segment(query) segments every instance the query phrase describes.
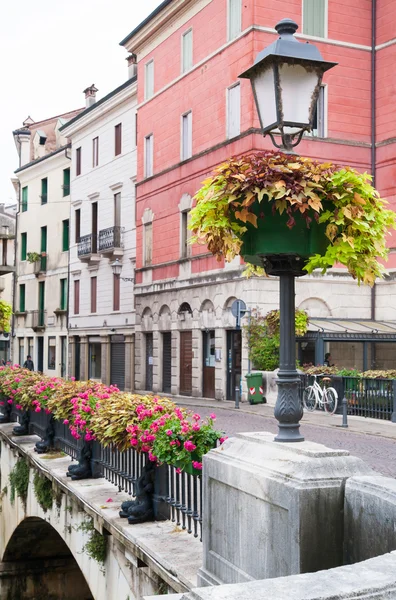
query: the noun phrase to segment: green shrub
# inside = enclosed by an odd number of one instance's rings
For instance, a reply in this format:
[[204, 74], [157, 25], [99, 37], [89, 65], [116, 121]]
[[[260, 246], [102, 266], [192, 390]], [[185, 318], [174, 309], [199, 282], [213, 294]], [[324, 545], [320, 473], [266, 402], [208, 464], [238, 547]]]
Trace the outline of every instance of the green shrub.
[[29, 466], [25, 459], [19, 458], [17, 462], [11, 471], [9, 476], [10, 488], [11, 488], [10, 495], [10, 500], [13, 505], [15, 498], [15, 494], [21, 499], [24, 505], [26, 505], [27, 496], [28, 492], [29, 480]]
[[54, 495], [52, 487], [52, 482], [44, 476], [41, 476], [37, 470], [34, 475], [33, 485], [36, 498], [42, 509], [46, 512], [52, 508], [53, 501]]

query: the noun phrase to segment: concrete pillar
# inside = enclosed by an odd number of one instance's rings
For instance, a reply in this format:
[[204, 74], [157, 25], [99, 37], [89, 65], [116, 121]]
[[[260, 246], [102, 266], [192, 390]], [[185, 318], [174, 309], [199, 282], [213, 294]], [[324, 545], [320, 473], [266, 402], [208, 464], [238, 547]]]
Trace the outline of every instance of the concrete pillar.
[[145, 357], [144, 350], [144, 334], [140, 331], [135, 332], [135, 390], [144, 390], [144, 378], [145, 374], [144, 361]]
[[153, 387], [155, 391], [163, 391], [163, 336], [161, 331], [157, 331], [157, 341], [154, 337], [154, 349], [157, 343], [158, 365], [157, 373], [158, 377], [158, 388]]
[[101, 339], [101, 381], [106, 385], [110, 385], [111, 371], [111, 352], [110, 337], [108, 334], [100, 335]]
[[162, 361], [160, 355], [160, 349], [161, 335], [158, 330], [153, 330], [153, 391], [156, 392], [161, 390], [160, 383], [161, 385], [161, 377], [160, 373], [162, 372]]
[[75, 340], [74, 336], [69, 336], [68, 347], [68, 371], [69, 377], [75, 377]]
[[134, 391], [135, 385], [135, 336], [132, 334], [126, 334], [125, 337], [125, 391]]
[[180, 387], [180, 331], [175, 329], [172, 333], [172, 362], [171, 393], [178, 396]]
[[219, 328], [215, 330], [215, 340], [216, 356], [217, 354], [215, 365], [215, 398], [218, 400], [222, 400], [226, 399], [227, 366], [227, 331], [223, 328]]

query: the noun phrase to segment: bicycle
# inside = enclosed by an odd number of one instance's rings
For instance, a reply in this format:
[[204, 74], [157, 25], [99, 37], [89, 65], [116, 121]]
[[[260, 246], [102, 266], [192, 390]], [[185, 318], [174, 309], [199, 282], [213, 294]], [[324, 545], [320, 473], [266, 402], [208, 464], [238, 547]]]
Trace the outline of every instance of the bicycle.
[[318, 405], [326, 410], [330, 414], [334, 414], [337, 408], [338, 402], [338, 395], [336, 391], [333, 387], [327, 387], [329, 382], [331, 382], [331, 378], [327, 377], [323, 377], [323, 387], [321, 387], [317, 381], [317, 375], [313, 375], [314, 379], [313, 384], [305, 388], [303, 394], [303, 403], [304, 407], [307, 411], [312, 412], [316, 409]]

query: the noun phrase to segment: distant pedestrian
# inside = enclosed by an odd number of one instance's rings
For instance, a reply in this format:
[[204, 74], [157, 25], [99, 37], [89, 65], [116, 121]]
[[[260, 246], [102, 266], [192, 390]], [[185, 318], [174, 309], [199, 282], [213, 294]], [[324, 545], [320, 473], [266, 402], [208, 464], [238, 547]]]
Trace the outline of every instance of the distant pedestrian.
[[31, 355], [29, 355], [28, 354], [27, 359], [23, 365], [23, 368], [25, 368], [31, 371], [34, 371], [34, 364], [31, 358]]
[[331, 364], [332, 358], [330, 353], [326, 353], [325, 355], [324, 366], [330, 367], [335, 365], [333, 364]]

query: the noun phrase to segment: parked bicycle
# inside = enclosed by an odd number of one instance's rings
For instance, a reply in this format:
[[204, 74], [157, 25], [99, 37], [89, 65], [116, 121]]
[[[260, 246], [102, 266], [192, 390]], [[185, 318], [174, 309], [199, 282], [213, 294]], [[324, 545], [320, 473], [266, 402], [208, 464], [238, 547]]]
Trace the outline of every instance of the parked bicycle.
[[305, 388], [303, 394], [303, 405], [306, 410], [312, 412], [316, 409], [318, 405], [330, 414], [334, 414], [337, 408], [338, 402], [338, 396], [337, 392], [333, 387], [329, 387], [329, 383], [331, 382], [331, 378], [327, 377], [322, 378], [323, 387], [317, 382], [317, 375], [313, 375], [314, 379], [313, 384]]

